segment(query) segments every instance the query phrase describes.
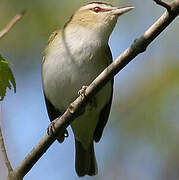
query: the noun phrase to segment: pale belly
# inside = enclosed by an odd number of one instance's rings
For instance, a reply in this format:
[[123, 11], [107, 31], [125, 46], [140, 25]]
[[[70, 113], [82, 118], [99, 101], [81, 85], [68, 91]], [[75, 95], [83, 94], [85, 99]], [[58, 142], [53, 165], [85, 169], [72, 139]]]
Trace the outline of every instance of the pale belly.
[[[60, 53], [62, 54], [57, 54], [47, 57], [44, 64], [42, 69], [43, 75], [43, 85], [44, 91], [46, 96], [50, 101], [59, 111], [63, 113], [69, 105], [72, 102], [79, 96], [78, 92], [84, 85], [86, 86], [90, 84], [97, 76], [102, 70], [106, 68], [106, 63], [105, 59], [104, 54], [101, 54], [102, 57], [98, 57], [104, 60], [100, 62], [93, 58], [89, 60], [85, 60], [79, 61], [75, 59], [69, 58], [66, 54]], [[100, 112], [107, 102], [109, 101], [111, 92], [111, 83], [109, 83], [95, 96], [96, 106], [87, 105], [86, 110], [85, 108], [85, 113], [78, 118], [74, 120], [74, 121], [71, 125], [76, 138], [86, 147], [88, 147], [92, 140], [95, 129], [99, 119]], [[81, 53], [80, 55], [76, 57], [80, 57]]]

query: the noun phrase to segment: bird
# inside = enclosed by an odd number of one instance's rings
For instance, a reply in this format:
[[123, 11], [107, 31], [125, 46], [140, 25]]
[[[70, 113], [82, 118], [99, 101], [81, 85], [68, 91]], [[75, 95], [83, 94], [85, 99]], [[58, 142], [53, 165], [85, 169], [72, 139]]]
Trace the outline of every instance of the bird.
[[[71, 102], [72, 102], [80, 95], [84, 93], [87, 86], [113, 61], [111, 51], [108, 44], [109, 38], [117, 22], [119, 16], [133, 9], [133, 7], [117, 7], [107, 2], [95, 1], [93, 2], [88, 2], [77, 10], [60, 30], [54, 31], [49, 38], [48, 42], [44, 51], [42, 62], [42, 81], [45, 100], [49, 117], [52, 122], [48, 130], [49, 133], [53, 134], [55, 119], [63, 114]], [[75, 164], [75, 168], [78, 176], [81, 177], [86, 175], [93, 176], [98, 173], [97, 161], [96, 160], [94, 148], [94, 142], [99, 142], [101, 138], [104, 129], [108, 120], [112, 102], [113, 92], [113, 79], [111, 79], [92, 99], [86, 107], [83, 114], [72, 122], [71, 125], [74, 136], [76, 153]], [[63, 142], [64, 139], [68, 134], [67, 130], [64, 130], [64, 135], [57, 137], [58, 142]]]

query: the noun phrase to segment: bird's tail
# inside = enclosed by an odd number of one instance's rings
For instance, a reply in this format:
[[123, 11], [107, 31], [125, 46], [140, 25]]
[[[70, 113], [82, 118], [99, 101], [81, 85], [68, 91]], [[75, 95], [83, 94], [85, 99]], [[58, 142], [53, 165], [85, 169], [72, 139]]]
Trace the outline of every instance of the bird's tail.
[[96, 159], [95, 157], [94, 146], [93, 141], [90, 145], [88, 149], [85, 149], [79, 141], [75, 139], [76, 155], [75, 163], [76, 171], [78, 175], [78, 176], [83, 177], [81, 176], [87, 175], [91, 176], [96, 175], [98, 171]]

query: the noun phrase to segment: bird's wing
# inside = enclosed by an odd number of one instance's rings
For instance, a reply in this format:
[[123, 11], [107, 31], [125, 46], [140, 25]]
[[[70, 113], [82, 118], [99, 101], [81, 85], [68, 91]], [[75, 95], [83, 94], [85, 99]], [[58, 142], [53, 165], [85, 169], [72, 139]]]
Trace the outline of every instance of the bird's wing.
[[46, 47], [44, 51], [42, 62], [42, 65], [44, 63], [46, 54], [48, 54], [48, 50], [50, 49], [51, 45], [52, 43], [53, 45], [53, 42], [59, 33], [61, 33], [61, 30], [57, 30], [53, 32], [50, 36], [46, 45]]
[[[44, 92], [45, 101], [47, 109], [48, 114], [51, 121], [55, 120], [58, 117], [62, 115], [62, 114], [59, 110], [55, 108], [48, 98], [46, 96]], [[51, 44], [53, 44], [53, 42], [55, 39], [58, 33], [61, 33], [61, 30], [56, 30], [58, 31], [54, 31], [50, 36], [48, 40], [47, 45], [45, 49], [42, 61], [42, 65], [45, 61], [46, 54], [47, 54]], [[43, 75], [42, 78], [43, 80]]]
[[51, 121], [55, 120], [56, 118], [62, 115], [62, 113], [52, 105], [52, 104], [47, 98], [44, 93], [45, 101], [46, 105], [48, 114]]
[[[109, 100], [100, 113], [99, 118], [99, 120], [94, 133], [94, 139], [96, 142], [100, 142], [99, 141], [102, 135], [103, 131], [108, 119], [111, 107], [113, 94], [113, 87], [114, 79], [112, 79], [111, 82], [111, 93], [110, 98]], [[106, 57], [109, 57], [109, 60], [107, 66], [111, 63], [112, 63], [112, 56], [109, 46], [108, 46], [105, 52], [106, 52]]]

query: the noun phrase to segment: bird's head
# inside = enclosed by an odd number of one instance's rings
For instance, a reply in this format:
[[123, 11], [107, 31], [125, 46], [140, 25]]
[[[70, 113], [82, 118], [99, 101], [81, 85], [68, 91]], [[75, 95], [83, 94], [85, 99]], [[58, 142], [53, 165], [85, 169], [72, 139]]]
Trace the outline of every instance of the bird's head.
[[71, 18], [67, 24], [68, 25], [79, 25], [94, 31], [94, 32], [99, 33], [102, 35], [104, 35], [109, 36], [111, 33], [116, 23], [119, 16], [133, 9], [135, 7], [121, 7], [123, 8], [112, 6], [111, 4], [104, 2], [91, 2], [87, 4], [78, 9]]

